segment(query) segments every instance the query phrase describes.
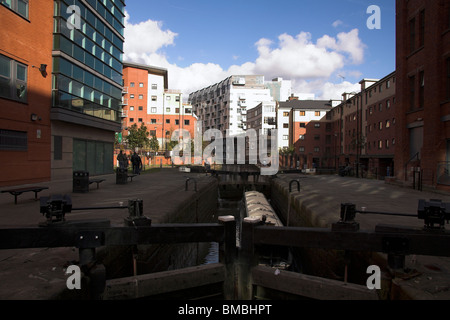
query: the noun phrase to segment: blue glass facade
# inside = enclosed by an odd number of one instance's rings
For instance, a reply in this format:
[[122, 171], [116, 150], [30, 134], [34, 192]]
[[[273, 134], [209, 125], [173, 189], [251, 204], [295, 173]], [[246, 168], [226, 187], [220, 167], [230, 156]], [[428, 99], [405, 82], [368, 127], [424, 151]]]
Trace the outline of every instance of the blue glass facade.
[[[56, 0], [54, 4], [53, 63], [53, 107], [61, 107], [110, 121], [120, 122], [122, 91], [122, 73], [124, 21], [124, 2], [120, 0]], [[74, 12], [70, 6], [75, 6], [80, 11], [76, 18], [77, 26], [72, 28], [67, 22], [72, 16]]]

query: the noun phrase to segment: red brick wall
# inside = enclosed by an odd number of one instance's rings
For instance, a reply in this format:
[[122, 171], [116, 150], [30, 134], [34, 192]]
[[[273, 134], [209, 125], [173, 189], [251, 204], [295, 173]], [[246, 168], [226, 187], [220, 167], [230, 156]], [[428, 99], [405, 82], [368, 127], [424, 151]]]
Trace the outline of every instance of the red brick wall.
[[[449, 7], [449, 2], [444, 0], [429, 1], [421, 0], [412, 0], [410, 1], [397, 1], [396, 5], [397, 13], [397, 58], [397, 102], [396, 109], [397, 131], [395, 159], [396, 165], [396, 177], [400, 180], [405, 180], [405, 175], [410, 182], [410, 167], [419, 165], [424, 171], [424, 184], [436, 185], [435, 177], [438, 161], [447, 161], [446, 150], [446, 142], [450, 137], [450, 125], [448, 121], [443, 121], [442, 118], [450, 114], [450, 104], [445, 89], [447, 73], [445, 59], [450, 56]], [[420, 163], [410, 162], [405, 170], [405, 165], [411, 157], [410, 140], [410, 127], [418, 127], [423, 126], [423, 144]], [[419, 80], [421, 70], [425, 76], [424, 99], [425, 103], [422, 109], [419, 105]], [[416, 106], [412, 111], [410, 107], [410, 89], [409, 76], [415, 76], [415, 92], [414, 99]], [[421, 10], [425, 10], [425, 28], [424, 45], [420, 46], [420, 14]], [[415, 50], [411, 51], [410, 46], [410, 20], [415, 17]]]
[[[51, 106], [52, 39], [53, 18], [53, 1], [29, 1], [29, 16], [27, 20], [0, 4], [0, 28], [1, 32], [0, 43], [0, 54], [27, 65], [27, 103], [21, 103], [11, 100], [0, 98], [2, 110], [0, 117], [0, 129], [23, 131], [28, 133], [28, 146], [27, 151], [0, 151], [0, 160], [3, 169], [0, 179], [0, 186], [5, 186], [34, 183], [50, 180], [51, 156], [50, 110]], [[42, 63], [47, 65], [47, 74], [44, 78], [38, 69], [31, 66], [39, 67]], [[31, 121], [31, 114], [35, 114], [39, 117], [37, 121]]]

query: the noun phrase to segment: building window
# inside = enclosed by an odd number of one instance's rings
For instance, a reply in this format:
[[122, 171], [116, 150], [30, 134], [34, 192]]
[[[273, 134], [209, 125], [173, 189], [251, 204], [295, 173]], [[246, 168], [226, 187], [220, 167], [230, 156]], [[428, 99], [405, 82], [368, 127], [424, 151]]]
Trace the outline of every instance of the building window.
[[379, 124], [379, 130], [382, 130], [383, 128], [383, 122], [380, 121]]
[[134, 99], [134, 94], [130, 94], [130, 99]]
[[156, 124], [157, 123], [156, 119], [151, 119], [151, 123], [150, 121], [151, 124]]
[[420, 12], [419, 21], [420, 26], [419, 41], [419, 47], [424, 46], [425, 32], [425, 10], [423, 10]]
[[138, 122], [141, 123], [143, 122], [143, 119], [142, 118], [138, 118]]
[[139, 85], [140, 88], [143, 88], [144, 87], [144, 83], [140, 82]]
[[320, 123], [315, 123], [314, 126], [316, 128], [320, 128], [321, 124], [320, 126]]
[[389, 128], [390, 126], [390, 121], [388, 120], [386, 120], [386, 128]]
[[305, 116], [306, 114], [306, 112], [304, 111], [300, 111], [300, 116]]
[[284, 123], [283, 126], [283, 128], [289, 128], [289, 124], [288, 123]]
[[289, 112], [283, 112], [283, 116], [285, 117], [289, 117]]
[[305, 151], [305, 147], [299, 147], [299, 151], [300, 153], [304, 153]]
[[387, 100], [386, 103], [386, 109], [390, 109], [391, 105], [390, 100]]
[[[175, 121], [176, 126], [177, 125], [179, 125], [179, 120], [177, 118]], [[231, 127], [231, 124], [230, 125]]]
[[139, 96], [140, 101], [141, 100], [143, 99], [143, 95], [141, 93]]
[[299, 135], [299, 140], [305, 140], [305, 135]]
[[413, 52], [415, 49], [415, 18], [414, 18], [410, 20], [409, 24], [409, 28], [410, 38], [409, 37], [410, 45], [410, 52]]
[[382, 111], [383, 105], [381, 102], [379, 105], [379, 111]]
[[410, 100], [409, 102], [410, 106], [409, 106], [411, 111], [415, 109], [415, 76], [410, 76], [409, 79], [409, 86]]
[[175, 111], [176, 114], [179, 114], [180, 112], [180, 108], [176, 108]]
[[186, 125], [186, 126], [190, 125], [190, 120], [184, 120], [184, 125]]
[[27, 151], [27, 144], [28, 146], [27, 137], [27, 132], [0, 129], [0, 150], [17, 151]]
[[135, 87], [135, 83], [134, 82], [130, 82], [130, 87], [134, 88]]
[[389, 149], [389, 140], [386, 140], [385, 143], [385, 148], [388, 149]]
[[320, 152], [320, 147], [314, 147], [314, 152], [316, 153]]
[[171, 96], [167, 95], [166, 98], [167, 101], [170, 101], [171, 100]]
[[130, 106], [129, 110], [132, 111], [134, 111], [134, 106]]
[[169, 113], [171, 112], [171, 108], [170, 107], [166, 107], [166, 112]]
[[170, 119], [166, 119], [166, 124], [170, 124]]
[[420, 80], [419, 89], [419, 108], [424, 108], [424, 88], [425, 84], [424, 71], [421, 71], [419, 74], [419, 82]]
[[390, 80], [387, 80], [386, 84], [386, 88], [389, 89], [390, 87]]
[[156, 130], [150, 130], [149, 132], [150, 136], [153, 136], [151, 137], [155, 136], [156, 138]]
[[157, 113], [157, 108], [155, 107], [151, 107], [151, 113]]
[[157, 101], [157, 96], [153, 95], [151, 98], [152, 101]]
[[29, 7], [28, 0], [0, 0], [0, 3], [14, 11], [20, 15], [28, 19], [29, 17]]
[[315, 111], [315, 115], [316, 117], [320, 117], [321, 113], [320, 111]]
[[0, 54], [0, 97], [16, 100], [22, 102], [27, 102], [27, 66], [20, 63], [14, 60], [8, 58]]
[[283, 140], [285, 141], [289, 140], [289, 136], [287, 135], [283, 135]]
[[378, 149], [382, 149], [383, 147], [383, 142], [384, 141], [380, 140], [378, 142]]
[[138, 109], [139, 111], [143, 111], [143, 106], [139, 106]]
[[130, 118], [129, 120], [131, 123], [134, 122], [134, 118]]
[[300, 128], [306, 128], [306, 123], [302, 122], [300, 124]]
[[152, 90], [157, 90], [157, 84], [152, 84], [151, 87]]

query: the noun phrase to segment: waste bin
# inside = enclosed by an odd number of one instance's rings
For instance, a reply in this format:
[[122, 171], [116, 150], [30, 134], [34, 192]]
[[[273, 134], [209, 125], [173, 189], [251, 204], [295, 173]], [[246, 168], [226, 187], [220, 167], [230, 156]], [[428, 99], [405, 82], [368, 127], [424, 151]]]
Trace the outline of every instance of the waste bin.
[[85, 193], [89, 192], [89, 172], [85, 171], [74, 171], [73, 174], [73, 192], [76, 193]]
[[116, 173], [116, 184], [127, 184], [128, 180], [128, 176], [127, 169], [121, 168], [117, 168]]

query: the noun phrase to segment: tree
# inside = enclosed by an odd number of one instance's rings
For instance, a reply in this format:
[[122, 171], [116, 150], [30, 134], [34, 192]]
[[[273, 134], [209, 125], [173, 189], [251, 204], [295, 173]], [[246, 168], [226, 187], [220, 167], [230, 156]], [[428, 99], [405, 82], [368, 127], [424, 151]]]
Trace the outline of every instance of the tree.
[[137, 124], [133, 124], [129, 129], [129, 133], [127, 137], [126, 138], [128, 145], [131, 150], [135, 150], [137, 148], [141, 149], [148, 145], [150, 143], [150, 139], [148, 138], [149, 134], [147, 127], [143, 124], [142, 123], [140, 128], [138, 128]]
[[155, 152], [157, 152], [159, 149], [159, 141], [157, 139], [156, 135], [153, 135], [151, 139], [149, 141], [149, 148]]

